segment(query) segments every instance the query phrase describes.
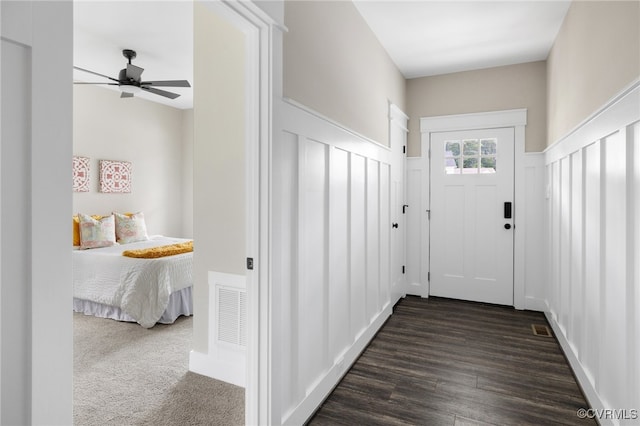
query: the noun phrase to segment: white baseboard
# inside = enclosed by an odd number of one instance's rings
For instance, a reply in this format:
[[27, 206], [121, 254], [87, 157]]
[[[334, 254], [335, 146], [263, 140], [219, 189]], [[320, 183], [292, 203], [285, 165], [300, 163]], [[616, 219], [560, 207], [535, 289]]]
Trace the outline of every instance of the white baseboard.
[[419, 296], [419, 297], [428, 298], [428, 293], [425, 294], [425, 290], [423, 285], [420, 283], [407, 283], [406, 288], [406, 295]]
[[547, 311], [548, 309], [547, 301], [546, 300], [533, 297], [529, 296], [525, 296], [525, 302], [524, 309], [529, 310], [543, 312]]
[[[604, 410], [605, 406], [589, 379], [587, 374], [555, 319], [547, 307], [544, 311], [547, 320], [551, 326], [556, 337], [562, 349], [585, 396], [590, 407], [582, 407], [586, 409], [591, 408], [597, 410]], [[600, 425], [605, 426], [614, 426], [617, 424], [611, 419], [604, 418], [597, 419]]]
[[[189, 364], [189, 370], [196, 373], [242, 387], [246, 387], [246, 357], [245, 353], [238, 351], [229, 352], [226, 356], [213, 356], [192, 350], [190, 353]], [[228, 355], [231, 359], [225, 360]]]
[[388, 304], [375, 318], [366, 329], [365, 331], [360, 334], [357, 339], [348, 350], [346, 350], [342, 358], [334, 364], [314, 386], [301, 403], [283, 417], [283, 425], [299, 425], [304, 424], [321, 404], [352, 366], [387, 319], [392, 313], [392, 305]]

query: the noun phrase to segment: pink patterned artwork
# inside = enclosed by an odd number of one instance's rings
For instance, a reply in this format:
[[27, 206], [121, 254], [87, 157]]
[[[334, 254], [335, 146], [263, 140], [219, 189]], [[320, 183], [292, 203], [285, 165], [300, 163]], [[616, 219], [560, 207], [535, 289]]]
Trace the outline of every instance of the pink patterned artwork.
[[87, 157], [73, 156], [73, 192], [89, 192], [89, 163], [90, 159]]
[[123, 161], [100, 160], [100, 192], [105, 193], [131, 193], [131, 163]]

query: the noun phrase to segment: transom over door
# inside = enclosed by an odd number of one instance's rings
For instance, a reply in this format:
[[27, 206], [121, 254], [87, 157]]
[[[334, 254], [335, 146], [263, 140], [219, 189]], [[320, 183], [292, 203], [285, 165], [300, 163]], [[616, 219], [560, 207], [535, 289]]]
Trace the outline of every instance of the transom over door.
[[514, 210], [512, 205], [514, 194], [514, 128], [489, 129], [431, 133], [431, 152], [430, 166], [431, 174], [430, 233], [431, 237], [430, 280], [430, 295], [508, 305], [513, 305], [513, 224]]

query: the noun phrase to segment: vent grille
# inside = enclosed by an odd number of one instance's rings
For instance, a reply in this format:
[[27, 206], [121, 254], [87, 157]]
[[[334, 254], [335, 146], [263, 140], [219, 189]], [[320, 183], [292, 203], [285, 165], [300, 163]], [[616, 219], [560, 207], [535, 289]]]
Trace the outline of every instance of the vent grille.
[[246, 292], [240, 289], [221, 286], [216, 286], [217, 306], [217, 341], [223, 342], [243, 347], [246, 347]]
[[549, 329], [546, 325], [536, 324], [531, 324], [531, 327], [534, 335], [539, 336], [548, 337], [552, 337], [552, 335]]

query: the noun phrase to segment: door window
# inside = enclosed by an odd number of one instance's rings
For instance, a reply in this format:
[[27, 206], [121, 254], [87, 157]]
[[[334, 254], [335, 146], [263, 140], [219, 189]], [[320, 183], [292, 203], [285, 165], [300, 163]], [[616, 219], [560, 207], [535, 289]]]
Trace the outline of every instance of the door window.
[[480, 139], [445, 140], [444, 158], [445, 174], [489, 174], [496, 173], [497, 167], [497, 138], [484, 138]]

